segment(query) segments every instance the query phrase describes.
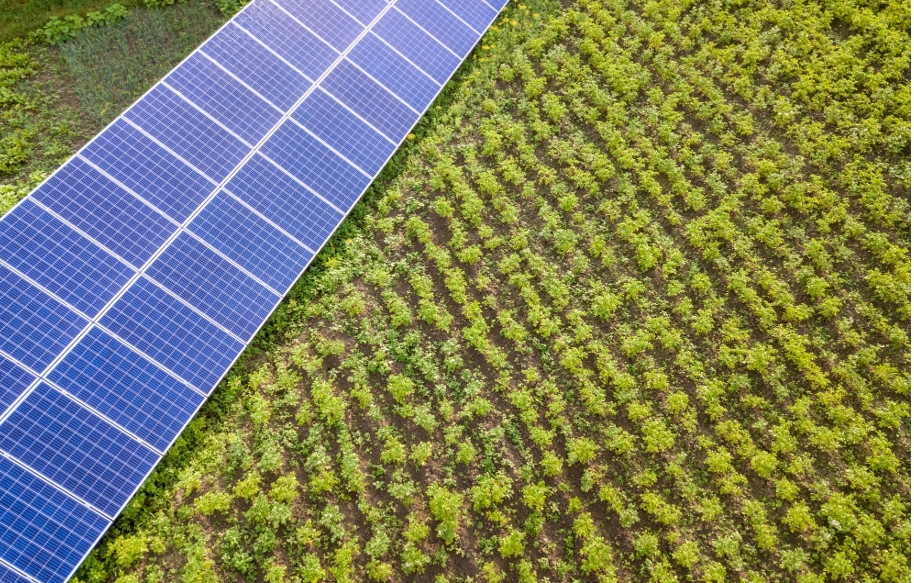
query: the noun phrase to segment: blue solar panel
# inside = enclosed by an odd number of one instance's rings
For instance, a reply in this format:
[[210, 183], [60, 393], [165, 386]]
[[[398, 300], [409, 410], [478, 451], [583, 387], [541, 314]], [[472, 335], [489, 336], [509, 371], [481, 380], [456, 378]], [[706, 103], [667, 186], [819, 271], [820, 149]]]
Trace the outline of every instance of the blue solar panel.
[[189, 235], [182, 233], [146, 271], [149, 276], [242, 339], [247, 339], [255, 333], [277, 300], [276, 296], [240, 270]]
[[163, 452], [202, 402], [202, 396], [167, 374], [147, 359], [140, 356], [106, 333], [93, 327], [51, 372], [47, 377], [55, 384]]
[[137, 268], [142, 266], [177, 228], [175, 224], [114, 183], [82, 160], [76, 159], [58, 172], [34, 192], [33, 197]]
[[104, 420], [43, 383], [39, 384], [0, 426], [0, 448], [108, 515], [115, 515], [140, 483], [158, 458], [154, 453]]
[[294, 123], [286, 121], [280, 127], [263, 146], [261, 150], [264, 154], [285, 168], [300, 180], [339, 208], [348, 208], [369, 184], [371, 180]]
[[438, 0], [438, 2], [446, 7], [453, 13], [476, 31], [484, 31], [494, 19], [497, 14], [495, 10], [485, 2], [481, 0]]
[[31, 384], [35, 380], [34, 376], [10, 360], [0, 355], [0, 416], [2, 416], [6, 410]]
[[459, 56], [464, 57], [476, 43], [479, 37], [475, 31], [462, 22], [444, 7], [436, 2], [431, 2], [427, 0], [398, 0], [395, 5], [395, 9], [400, 11], [429, 33], [440, 40]]
[[[199, 106], [250, 144], [255, 144], [269, 131], [282, 116], [281, 110], [257, 95], [200, 53], [195, 53], [165, 79], [166, 83]], [[246, 115], [237, 115], [243, 111]]]
[[379, 171], [395, 148], [393, 143], [320, 89], [310, 94], [306, 100], [295, 110], [292, 117], [367, 173], [373, 175]]
[[321, 86], [363, 118], [370, 121], [377, 129], [396, 142], [406, 135], [418, 119], [418, 115], [395, 97], [385, 88], [349, 62], [343, 61], [327, 77]]
[[140, 278], [101, 319], [101, 325], [110, 330], [204, 392], [210, 392], [222, 374], [244, 346], [228, 334], [147, 280]]
[[84, 313], [94, 315], [122, 288], [132, 274], [132, 270], [120, 262], [114, 257], [38, 206], [29, 198], [5, 216], [0, 225], [0, 258]]
[[0, 266], [0, 349], [34, 370], [43, 371], [56, 357], [84, 328], [87, 322], [65, 306], [36, 288], [7, 268]]
[[347, 13], [366, 26], [374, 20], [388, 4], [387, 0], [337, 0], [337, 4], [344, 9]]
[[382, 17], [372, 29], [372, 33], [385, 41], [425, 72], [434, 78], [440, 83], [444, 83], [459, 65], [461, 60], [444, 45], [397, 10], [390, 10]]
[[366, 35], [350, 52], [347, 58], [377, 81], [386, 87], [417, 111], [422, 111], [433, 100], [440, 88], [438, 84], [375, 35]]
[[134, 122], [170, 149], [214, 180], [222, 180], [242, 160], [249, 150], [246, 145], [163, 85], [159, 85], [124, 114], [126, 118]]
[[189, 225], [189, 230], [199, 236], [228, 257], [276, 290], [285, 291], [295, 280], [313, 255], [299, 243], [253, 212], [223, 190]]
[[81, 155], [178, 222], [183, 222], [214, 188], [213, 183], [161, 147], [125, 121], [117, 120], [82, 151]]
[[260, 156], [254, 156], [239, 171], [227, 185], [228, 190], [316, 252], [342, 219], [342, 215], [278, 168]]
[[252, 34], [295, 68], [312, 80], [316, 80], [339, 55], [328, 43], [311, 32], [298, 21], [271, 2], [256, 2], [235, 18], [235, 23]]
[[231, 24], [225, 27], [201, 47], [201, 51], [211, 57], [246, 83], [256, 92], [267, 98], [282, 110], [287, 110], [312, 83], [300, 73], [284, 62], [239, 27]]
[[274, 0], [274, 3], [280, 6], [300, 21], [308, 24], [309, 28], [326, 41], [340, 51], [344, 50], [365, 28], [330, 0]]
[[0, 555], [5, 561], [40, 581], [51, 583], [63, 583], [87, 553], [108, 525], [109, 521], [8, 460], [0, 456], [0, 527], [2, 531], [0, 538]]
[[19, 583], [24, 573], [40, 581], [65, 581], [201, 404], [318, 249], [322, 247], [461, 62], [501, 6], [480, 0], [254, 0], [234, 19], [0, 221], [0, 583]]

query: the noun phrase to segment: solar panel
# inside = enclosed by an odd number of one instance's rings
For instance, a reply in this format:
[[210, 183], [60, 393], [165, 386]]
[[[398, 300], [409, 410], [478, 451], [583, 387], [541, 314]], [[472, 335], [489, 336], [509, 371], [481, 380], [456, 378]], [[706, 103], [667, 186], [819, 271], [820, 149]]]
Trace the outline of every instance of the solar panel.
[[0, 583], [65, 582], [95, 544], [305, 268], [335, 230], [505, 4], [503, 0], [255, 0], [0, 220]]

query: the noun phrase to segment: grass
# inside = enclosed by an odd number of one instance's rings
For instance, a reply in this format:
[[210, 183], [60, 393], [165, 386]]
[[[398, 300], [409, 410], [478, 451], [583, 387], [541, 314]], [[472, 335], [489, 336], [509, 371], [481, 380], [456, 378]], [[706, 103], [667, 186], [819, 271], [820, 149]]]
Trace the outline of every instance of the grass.
[[103, 125], [107, 123], [134, 101], [155, 82], [160, 79], [225, 21], [225, 17], [211, 4], [200, 2], [192, 2], [161, 9], [137, 9], [125, 20], [108, 27], [83, 29], [73, 40], [61, 44], [60, 51], [75, 82], [73, 89], [86, 110]]
[[[103, 10], [115, 2], [111, 0], [0, 0], [0, 43], [23, 37], [40, 28], [53, 18], [61, 18], [72, 15], [84, 16], [87, 12]], [[135, 8], [142, 5], [141, 0], [120, 0], [118, 3], [128, 8]]]

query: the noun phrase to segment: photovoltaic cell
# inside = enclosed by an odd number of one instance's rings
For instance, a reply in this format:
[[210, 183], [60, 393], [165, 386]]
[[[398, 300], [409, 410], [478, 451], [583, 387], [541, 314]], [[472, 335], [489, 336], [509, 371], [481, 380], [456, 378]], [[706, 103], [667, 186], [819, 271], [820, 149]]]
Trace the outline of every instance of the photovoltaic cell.
[[367, 173], [374, 174], [379, 171], [395, 148], [391, 142], [343, 106], [322, 90], [318, 89], [310, 94], [291, 116]]
[[178, 222], [183, 222], [214, 188], [213, 183], [169, 153], [128, 123], [119, 119], [95, 139], [80, 154]]
[[364, 27], [329, 0], [274, 0], [274, 2], [283, 8], [300, 21], [306, 23], [309, 28], [339, 51], [343, 50], [360, 34]]
[[261, 156], [255, 154], [239, 171], [226, 186], [228, 190], [313, 250], [317, 250], [331, 233], [343, 216]]
[[111, 181], [99, 172], [80, 159], [76, 159], [56, 173], [33, 193], [33, 197], [44, 204], [66, 220], [88, 234], [107, 248], [128, 261], [136, 268], [141, 267], [177, 228], [172, 222]]
[[337, 0], [337, 4], [341, 6], [347, 13], [366, 26], [385, 8], [388, 3], [387, 0]]
[[421, 112], [433, 100], [441, 85], [432, 80], [403, 57], [374, 35], [366, 35], [356, 45], [349, 54], [347, 58], [380, 83], [392, 91], [416, 110]]
[[441, 83], [445, 82], [459, 65], [461, 61], [441, 43], [397, 10], [389, 10], [376, 24], [372, 29], [372, 34], [378, 36], [392, 46], [421, 69]]
[[469, 27], [463, 23], [440, 4], [426, 0], [398, 0], [395, 5], [395, 9], [401, 11], [421, 27], [444, 43], [455, 53], [461, 57], [465, 57], [478, 40], [478, 35]]
[[285, 291], [299, 275], [303, 267], [313, 255], [301, 245], [233, 198], [223, 190], [190, 224], [188, 229], [276, 290]]
[[291, 121], [286, 121], [266, 142], [260, 151], [294, 175], [300, 180], [339, 208], [349, 208], [371, 180]]
[[32, 369], [42, 372], [82, 330], [87, 322], [55, 299], [51, 298], [5, 267], [0, 266], [0, 349]]
[[484, 31], [495, 17], [497, 14], [493, 8], [481, 0], [438, 0], [438, 2], [448, 8], [476, 31]]
[[257, 38], [311, 80], [315, 81], [340, 54], [325, 41], [314, 34], [276, 5], [268, 1], [253, 2], [250, 7], [237, 16], [234, 22]]
[[250, 144], [255, 144], [272, 128], [283, 115], [275, 107], [251, 91], [200, 53], [196, 52], [165, 79], [166, 83], [199, 106]]
[[392, 95], [388, 91], [351, 63], [343, 61], [321, 82], [321, 87], [330, 93], [363, 118], [371, 121], [372, 125], [397, 144], [407, 134], [417, 120], [418, 115]]
[[2, 416], [6, 410], [31, 384], [35, 380], [34, 376], [8, 359], [0, 355], [0, 416]]
[[0, 448], [7, 452], [110, 516], [116, 514], [158, 459], [155, 454], [102, 419], [43, 383], [39, 384], [0, 426]]
[[275, 302], [276, 296], [240, 270], [189, 235], [182, 233], [148, 269], [147, 275], [241, 338], [246, 340], [254, 334]]
[[38, 206], [30, 199], [26, 199], [0, 221], [0, 258], [82, 312], [91, 316], [97, 313], [129, 279], [133, 271], [102, 249]]
[[20, 583], [24, 572], [41, 582], [64, 582], [118, 511], [188, 421], [317, 250], [321, 248], [472, 46], [506, 0], [253, 0], [235, 18], [0, 221], [0, 435], [0, 583]]
[[0, 539], [0, 557], [17, 568], [40, 581], [52, 583], [63, 583], [68, 575], [81, 561], [108, 525], [107, 520], [52, 487], [4, 457], [0, 457], [0, 525], [2, 532]]
[[159, 85], [149, 92], [143, 99], [128, 110], [124, 115], [160, 141], [168, 148], [216, 181], [222, 180], [243, 159], [249, 148], [216, 123], [194, 108], [165, 86]]
[[254, 91], [267, 98], [281, 110], [287, 110], [312, 83], [301, 74], [280, 59], [239, 27], [230, 23], [203, 45], [201, 50], [249, 85]]
[[205, 393], [209, 393], [230, 363], [244, 346], [195, 312], [144, 278], [139, 278], [102, 318], [101, 325], [154, 359]]
[[202, 402], [203, 397], [178, 381], [101, 330], [93, 327], [51, 372], [48, 378], [58, 386], [163, 452]]

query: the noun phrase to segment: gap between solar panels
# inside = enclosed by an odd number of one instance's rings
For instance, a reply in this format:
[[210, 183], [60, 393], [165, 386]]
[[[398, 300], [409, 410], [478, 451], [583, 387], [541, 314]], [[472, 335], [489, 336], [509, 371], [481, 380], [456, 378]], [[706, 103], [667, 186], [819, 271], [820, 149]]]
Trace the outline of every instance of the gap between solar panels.
[[98, 541], [281, 300], [349, 212], [502, 9], [507, 0], [255, 0], [0, 220], [0, 583], [66, 581]]

